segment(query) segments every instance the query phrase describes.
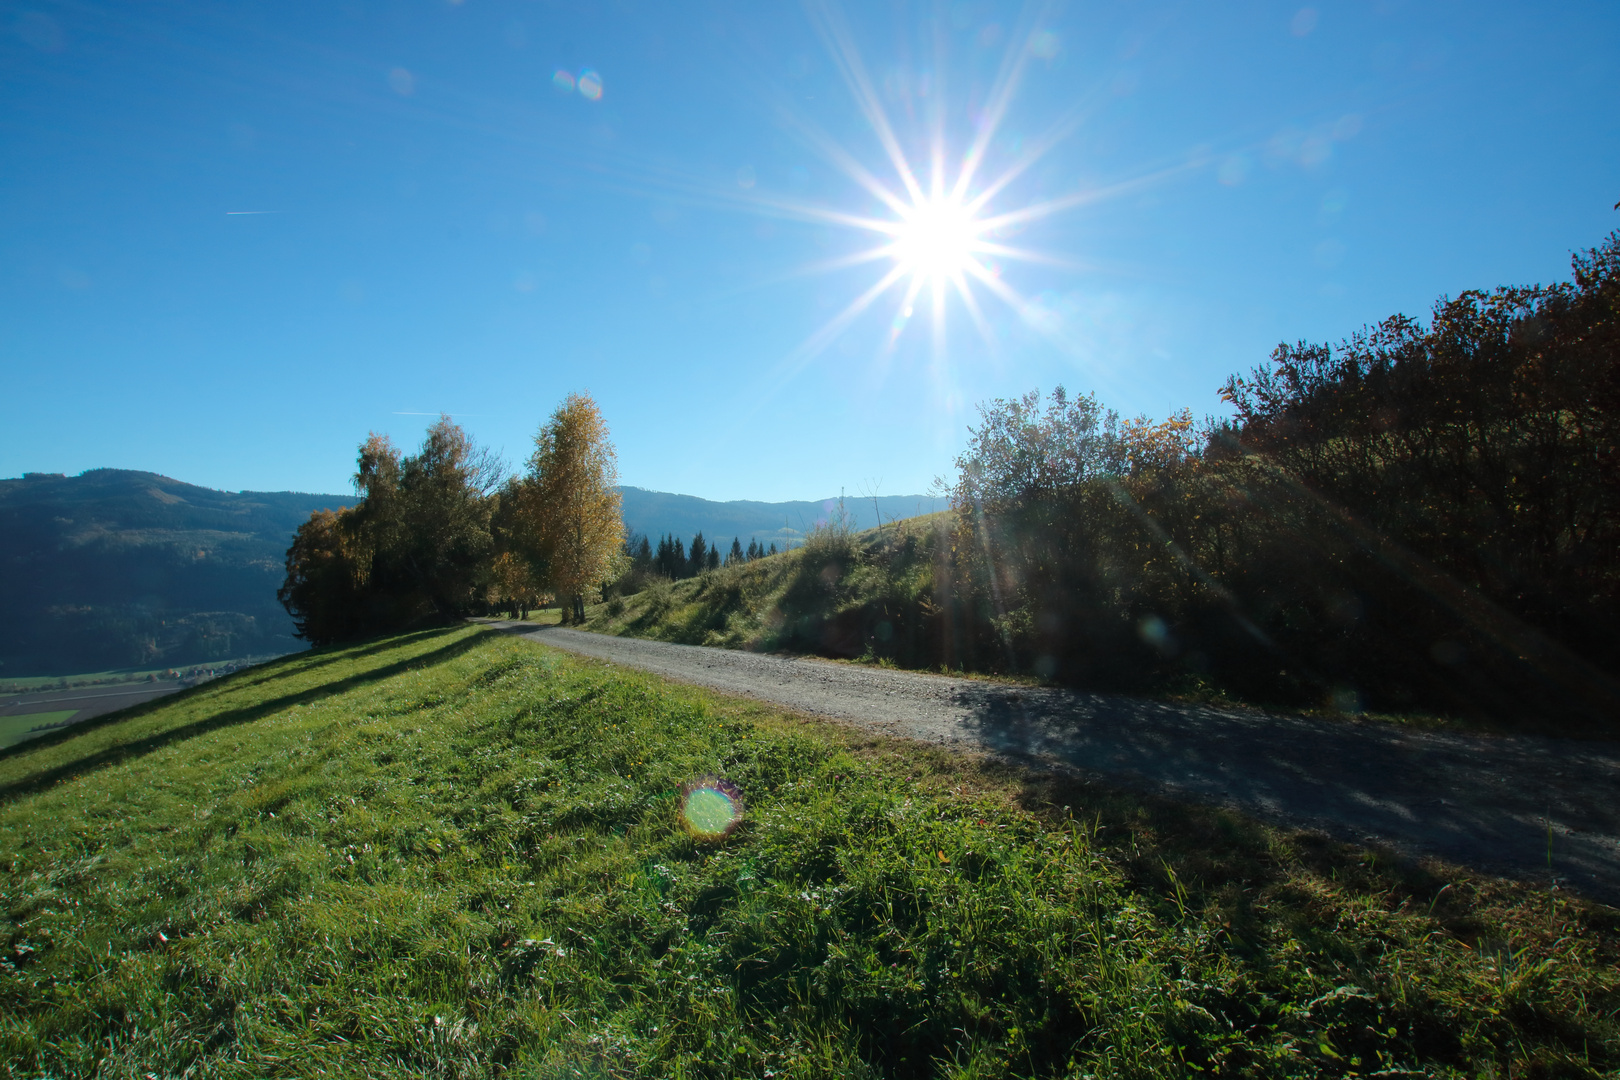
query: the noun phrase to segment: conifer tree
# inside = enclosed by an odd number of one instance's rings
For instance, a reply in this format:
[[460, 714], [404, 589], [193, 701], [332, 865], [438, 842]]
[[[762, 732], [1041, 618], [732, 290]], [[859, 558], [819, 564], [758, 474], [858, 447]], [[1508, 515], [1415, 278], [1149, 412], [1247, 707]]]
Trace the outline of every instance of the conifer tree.
[[740, 537], [734, 537], [733, 544], [727, 558], [727, 565], [743, 561], [744, 557], [744, 553], [740, 543]]
[[708, 552], [706, 567], [709, 570], [715, 570], [719, 568], [720, 564], [720, 553], [718, 547], [711, 547]]
[[693, 538], [688, 555], [688, 576], [696, 576], [708, 567], [708, 547], [703, 535], [700, 530]]

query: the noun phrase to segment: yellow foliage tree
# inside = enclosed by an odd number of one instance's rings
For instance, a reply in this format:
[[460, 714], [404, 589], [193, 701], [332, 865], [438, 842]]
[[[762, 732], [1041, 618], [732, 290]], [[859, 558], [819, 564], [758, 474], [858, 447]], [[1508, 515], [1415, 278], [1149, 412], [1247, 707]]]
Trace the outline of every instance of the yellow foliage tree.
[[516, 487], [517, 500], [514, 545], [528, 563], [534, 579], [568, 600], [572, 621], [583, 621], [586, 598], [615, 574], [624, 536], [615, 452], [598, 405], [587, 394], [570, 394], [538, 432], [526, 475]]

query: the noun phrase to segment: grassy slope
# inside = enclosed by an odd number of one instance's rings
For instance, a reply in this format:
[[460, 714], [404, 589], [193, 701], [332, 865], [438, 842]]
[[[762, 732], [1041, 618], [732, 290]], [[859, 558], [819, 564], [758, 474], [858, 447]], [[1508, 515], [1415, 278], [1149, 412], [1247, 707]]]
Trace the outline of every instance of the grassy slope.
[[790, 649], [901, 662], [915, 667], [930, 651], [922, 641], [908, 641], [896, 618], [883, 630], [885, 607], [913, 611], [933, 595], [933, 555], [950, 517], [945, 513], [906, 520], [828, 543], [812, 544], [756, 561], [729, 566], [675, 583], [662, 582], [626, 597], [589, 608], [588, 630], [684, 643], [767, 650]]
[[[454, 629], [288, 658], [0, 755], [0, 864], [7, 937], [0, 967], [0, 1074], [11, 1076], [621, 1076], [882, 1076], [1181, 1075], [1198, 1066], [1226, 1075], [1325, 1076], [1403, 1068], [1443, 1075], [1593, 1075], [1620, 1069], [1618, 914], [1533, 890], [1391, 865], [1374, 854], [850, 731], [585, 662], [491, 633]], [[676, 826], [678, 785], [708, 772], [728, 776], [749, 800], [745, 825], [722, 844], [700, 844]]]

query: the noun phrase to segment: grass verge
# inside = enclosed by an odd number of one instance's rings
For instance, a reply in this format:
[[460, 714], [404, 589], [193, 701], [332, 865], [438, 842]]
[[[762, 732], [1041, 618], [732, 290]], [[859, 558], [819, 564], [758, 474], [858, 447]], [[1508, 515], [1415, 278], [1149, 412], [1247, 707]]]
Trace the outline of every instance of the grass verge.
[[[0, 884], [8, 934], [0, 967], [0, 1072], [7, 1076], [849, 1076], [936, 1077], [1073, 1076], [1610, 1075], [1620, 1066], [1620, 919], [1615, 911], [1527, 888], [1393, 863], [1377, 853], [826, 724], [571, 658], [504, 636], [457, 628], [291, 657], [0, 755]], [[748, 802], [743, 826], [720, 843], [698, 841], [677, 824], [680, 785], [708, 773], [730, 779]]]

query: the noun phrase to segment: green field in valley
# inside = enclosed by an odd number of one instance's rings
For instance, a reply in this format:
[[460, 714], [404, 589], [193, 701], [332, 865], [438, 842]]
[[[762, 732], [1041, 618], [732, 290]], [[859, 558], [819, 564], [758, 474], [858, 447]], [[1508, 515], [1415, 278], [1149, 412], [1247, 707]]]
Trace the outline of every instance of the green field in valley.
[[66, 720], [81, 710], [69, 709], [0, 717], [0, 748], [8, 747], [33, 736], [34, 729]]
[[[0, 968], [0, 1076], [823, 1077], [1613, 1075], [1620, 1066], [1620, 913], [1534, 888], [1397, 863], [1375, 852], [818, 722], [579, 660], [491, 631], [455, 628], [292, 656], [0, 753], [0, 883], [8, 935]], [[722, 840], [702, 840], [681, 827], [682, 784], [724, 776], [746, 801], [742, 825]]]

